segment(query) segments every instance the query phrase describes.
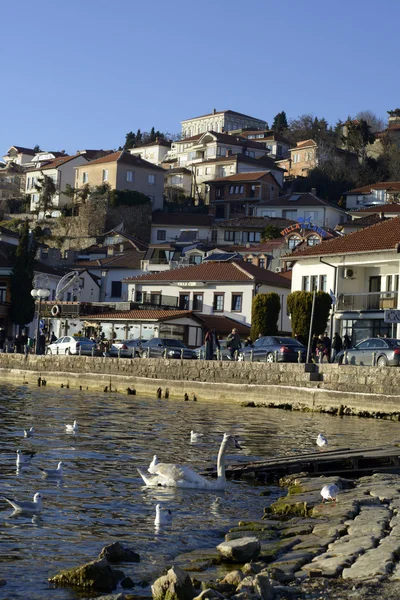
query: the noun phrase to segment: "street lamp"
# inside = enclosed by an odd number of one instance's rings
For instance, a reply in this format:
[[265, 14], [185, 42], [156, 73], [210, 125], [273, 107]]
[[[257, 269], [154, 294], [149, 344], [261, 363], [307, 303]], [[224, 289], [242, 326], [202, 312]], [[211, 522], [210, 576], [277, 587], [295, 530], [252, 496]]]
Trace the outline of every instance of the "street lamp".
[[41, 302], [49, 297], [51, 292], [48, 288], [48, 279], [46, 276], [46, 280], [40, 281], [38, 280], [34, 281], [33, 283], [35, 287], [31, 290], [31, 294], [34, 299], [38, 300], [37, 319], [36, 327], [35, 350], [35, 354], [39, 354], [39, 344], [40, 322], [40, 318]]

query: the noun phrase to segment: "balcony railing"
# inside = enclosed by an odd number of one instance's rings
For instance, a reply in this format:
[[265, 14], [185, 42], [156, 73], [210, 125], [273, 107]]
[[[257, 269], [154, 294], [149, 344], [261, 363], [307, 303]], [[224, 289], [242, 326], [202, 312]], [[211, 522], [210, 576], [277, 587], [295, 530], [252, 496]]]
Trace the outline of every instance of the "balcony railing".
[[367, 293], [345, 294], [339, 294], [337, 303], [336, 310], [341, 311], [380, 310], [397, 308], [398, 292], [390, 291], [392, 292], [377, 292]]

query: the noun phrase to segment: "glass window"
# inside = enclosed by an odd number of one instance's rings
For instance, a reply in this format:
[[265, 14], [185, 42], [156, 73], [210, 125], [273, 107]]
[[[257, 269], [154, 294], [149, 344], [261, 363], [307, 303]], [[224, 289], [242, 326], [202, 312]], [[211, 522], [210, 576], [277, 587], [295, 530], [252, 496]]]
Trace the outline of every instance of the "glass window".
[[0, 287], [0, 302], [2, 303], [6, 302], [6, 287], [2, 287], [4, 286]]
[[108, 169], [103, 169], [102, 174], [102, 181], [107, 181], [108, 179]]
[[83, 183], [87, 183], [89, 179], [88, 174], [88, 172], [83, 172], [82, 177], [82, 181]]
[[308, 276], [303, 276], [302, 279], [302, 290], [305, 291], [310, 291], [310, 277]]
[[392, 285], [393, 277], [392, 275], [388, 275], [386, 279], [386, 289], [387, 291], [391, 291], [392, 289]]
[[319, 237], [316, 235], [310, 235], [307, 239], [307, 245], [310, 246], [318, 245], [321, 241]]
[[194, 295], [193, 293], [193, 311], [202, 311], [203, 309], [203, 293], [198, 293], [200, 294], [195, 293]]
[[224, 308], [224, 294], [214, 293], [213, 306], [214, 313], [215, 312], [222, 312]]
[[120, 298], [122, 294], [122, 282], [120, 281], [112, 281], [111, 284], [111, 297], [113, 297]]
[[232, 293], [232, 297], [231, 310], [233, 311], [240, 312], [242, 309], [242, 293]]
[[259, 258], [259, 259], [258, 263], [260, 268], [265, 268], [265, 258]]
[[179, 308], [182, 310], [189, 310], [189, 294], [180, 294], [179, 299]]
[[283, 210], [282, 213], [282, 217], [285, 218], [295, 220], [297, 217], [297, 210]]
[[148, 184], [151, 185], [155, 185], [156, 181], [156, 175], [148, 175]]
[[325, 275], [320, 275], [320, 282], [319, 287], [320, 291], [322, 291], [326, 292], [327, 290], [327, 276]]
[[134, 172], [129, 170], [128, 170], [126, 174], [127, 176], [127, 181], [130, 182], [134, 182]]
[[157, 230], [157, 239], [158, 241], [162, 241], [166, 240], [166, 230]]
[[318, 276], [314, 275], [312, 276], [311, 277], [311, 291], [318, 291]]
[[395, 280], [394, 291], [398, 292], [399, 290], [399, 275], [395, 275]]
[[288, 247], [289, 249], [293, 249], [298, 245], [300, 244], [302, 240], [301, 239], [299, 236], [295, 235], [293, 236], [291, 236], [288, 240]]

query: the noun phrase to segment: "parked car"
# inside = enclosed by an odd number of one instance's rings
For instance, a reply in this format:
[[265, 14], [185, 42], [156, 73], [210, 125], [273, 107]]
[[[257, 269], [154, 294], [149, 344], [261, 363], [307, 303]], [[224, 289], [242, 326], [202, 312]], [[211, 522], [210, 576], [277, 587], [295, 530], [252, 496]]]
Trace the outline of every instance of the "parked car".
[[300, 352], [300, 361], [305, 363], [307, 350], [305, 346], [293, 338], [281, 336], [265, 336], [258, 339], [252, 344], [239, 350], [238, 357], [239, 361], [251, 361], [251, 353], [253, 350], [253, 360], [260, 362], [298, 362], [299, 358], [299, 350]]
[[132, 339], [113, 343], [108, 351], [108, 355], [112, 357], [119, 357], [134, 358], [140, 356], [140, 347], [143, 341], [139, 339], [134, 340]]
[[[221, 359], [224, 360], [228, 360], [228, 356], [230, 356], [230, 350], [226, 347], [227, 341], [225, 340], [219, 340], [221, 352]], [[204, 359], [205, 353], [205, 346], [203, 343], [203, 345], [199, 347], [194, 350], [196, 353], [198, 359]], [[215, 349], [214, 352], [214, 359], [218, 358], [217, 357], [217, 349]]]
[[140, 355], [144, 358], [149, 358], [163, 357], [165, 352], [167, 358], [181, 358], [181, 352], [183, 349], [183, 359], [196, 359], [197, 357], [196, 352], [188, 348], [184, 343], [179, 340], [166, 338], [154, 338], [142, 343], [140, 349]]
[[[353, 347], [347, 350], [347, 364], [356, 365], [375, 365], [380, 367], [385, 366], [400, 366], [400, 340], [393, 338], [369, 338], [360, 342]], [[344, 349], [335, 356], [335, 362], [344, 363]]]
[[95, 348], [94, 353], [97, 354], [96, 343], [88, 338], [82, 337], [65, 336], [58, 339], [53, 343], [49, 344], [46, 349], [46, 354], [70, 354], [75, 355], [79, 354], [86, 355], [92, 355], [92, 349]]

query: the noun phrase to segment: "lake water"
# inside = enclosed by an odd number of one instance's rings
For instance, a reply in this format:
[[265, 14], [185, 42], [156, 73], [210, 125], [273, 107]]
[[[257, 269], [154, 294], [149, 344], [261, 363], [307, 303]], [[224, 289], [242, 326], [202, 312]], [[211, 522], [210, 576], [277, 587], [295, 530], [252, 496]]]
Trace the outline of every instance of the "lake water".
[[[179, 553], [220, 543], [226, 530], [243, 518], [261, 518], [265, 505], [282, 493], [272, 486], [269, 498], [259, 496], [262, 488], [239, 482], [228, 482], [226, 492], [177, 489], [145, 488], [136, 470], [138, 466], [148, 466], [154, 453], [164, 462], [185, 463], [200, 471], [215, 464], [220, 442], [225, 431], [239, 436], [243, 451], [231, 451], [227, 462], [240, 462], [316, 450], [315, 439], [320, 431], [329, 438], [329, 448], [373, 446], [400, 440], [400, 424], [393, 422], [255, 408], [245, 408], [235, 404], [190, 402], [74, 391], [65, 389], [0, 386], [0, 416], [1, 438], [0, 452], [1, 494], [20, 500], [31, 499], [38, 490], [44, 495], [42, 515], [33, 517], [26, 516], [10, 517], [12, 508], [0, 499], [0, 576], [7, 580], [7, 586], [0, 589], [0, 598], [32, 600], [77, 599], [78, 595], [72, 590], [51, 587], [46, 580], [62, 569], [81, 564], [95, 558], [103, 546], [117, 540], [131, 547], [141, 555], [142, 562], [123, 568], [136, 582], [154, 572]], [[173, 514], [173, 524], [157, 531], [154, 524], [156, 502], [169, 507]], [[64, 464], [64, 478], [59, 482], [43, 479], [38, 468], [55, 468], [60, 459]], [[29, 467], [17, 474], [15, 464], [17, 448], [36, 453]], [[201, 443], [191, 444], [189, 432], [193, 429], [204, 434]], [[78, 434], [66, 434], [64, 424], [78, 421]], [[23, 429], [34, 425], [36, 434], [30, 439], [23, 439]]]

